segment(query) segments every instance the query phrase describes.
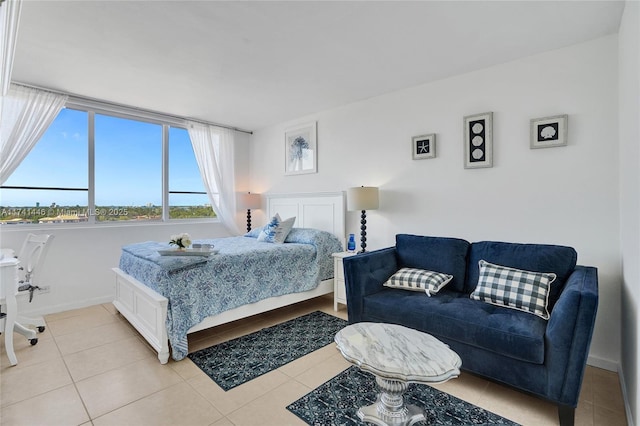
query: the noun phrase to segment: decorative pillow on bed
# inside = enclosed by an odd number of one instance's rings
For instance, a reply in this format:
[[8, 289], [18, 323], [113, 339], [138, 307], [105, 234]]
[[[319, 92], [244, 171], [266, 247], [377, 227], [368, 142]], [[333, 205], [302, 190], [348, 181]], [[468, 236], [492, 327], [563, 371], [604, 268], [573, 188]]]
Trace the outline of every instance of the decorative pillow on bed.
[[480, 259], [479, 264], [479, 278], [477, 286], [469, 298], [534, 314], [546, 320], [550, 319], [547, 308], [549, 291], [551, 284], [556, 278], [556, 273], [543, 273], [527, 271], [493, 264]]
[[282, 244], [284, 241], [291, 230], [295, 221], [296, 217], [289, 218], [283, 221], [277, 213], [262, 230], [258, 236], [257, 241]]
[[388, 287], [414, 291], [424, 291], [429, 296], [434, 295], [448, 283], [453, 279], [452, 275], [420, 269], [410, 268], [401, 268], [386, 281], [383, 285]]
[[260, 234], [264, 228], [265, 227], [258, 227], [253, 229], [252, 230], [243, 235], [246, 237], [250, 237], [257, 238]]

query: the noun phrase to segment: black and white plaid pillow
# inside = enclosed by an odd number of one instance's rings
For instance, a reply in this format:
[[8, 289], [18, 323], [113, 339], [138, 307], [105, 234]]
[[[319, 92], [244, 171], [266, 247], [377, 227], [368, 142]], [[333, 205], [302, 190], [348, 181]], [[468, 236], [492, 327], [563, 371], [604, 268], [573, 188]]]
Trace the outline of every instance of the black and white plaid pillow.
[[401, 268], [386, 281], [383, 285], [388, 287], [414, 291], [424, 291], [429, 296], [436, 294], [441, 289], [449, 282], [453, 279], [453, 275], [419, 269], [411, 268]]
[[471, 293], [470, 298], [531, 313], [548, 321], [549, 315], [547, 308], [550, 285], [556, 278], [556, 273], [541, 273], [521, 270], [489, 263], [484, 260], [479, 260], [479, 279], [476, 289]]

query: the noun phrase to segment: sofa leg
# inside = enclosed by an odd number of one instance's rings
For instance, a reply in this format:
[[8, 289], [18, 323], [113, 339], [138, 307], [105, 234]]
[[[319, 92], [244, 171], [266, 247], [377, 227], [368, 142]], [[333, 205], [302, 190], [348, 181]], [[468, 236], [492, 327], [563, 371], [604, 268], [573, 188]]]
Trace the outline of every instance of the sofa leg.
[[575, 408], [567, 405], [559, 404], [558, 407], [559, 422], [560, 426], [574, 426]]

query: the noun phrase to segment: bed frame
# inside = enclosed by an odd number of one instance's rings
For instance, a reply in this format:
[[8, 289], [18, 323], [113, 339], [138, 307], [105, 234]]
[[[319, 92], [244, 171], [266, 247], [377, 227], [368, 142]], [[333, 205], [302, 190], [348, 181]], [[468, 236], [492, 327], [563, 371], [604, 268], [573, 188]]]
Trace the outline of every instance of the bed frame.
[[[114, 306], [138, 331], [158, 353], [158, 358], [163, 365], [169, 360], [169, 345], [166, 324], [168, 299], [152, 290], [141, 282], [117, 268], [112, 268], [116, 275]], [[345, 233], [345, 205], [343, 192], [332, 193], [273, 195], [267, 196], [267, 218], [271, 217], [278, 212], [283, 219], [296, 216], [295, 227], [314, 228], [333, 233], [344, 243]], [[207, 318], [200, 323], [189, 329], [188, 334], [303, 301], [333, 292], [334, 288], [333, 279], [321, 281], [318, 287], [309, 291], [268, 298], [255, 303], [241, 306]]]

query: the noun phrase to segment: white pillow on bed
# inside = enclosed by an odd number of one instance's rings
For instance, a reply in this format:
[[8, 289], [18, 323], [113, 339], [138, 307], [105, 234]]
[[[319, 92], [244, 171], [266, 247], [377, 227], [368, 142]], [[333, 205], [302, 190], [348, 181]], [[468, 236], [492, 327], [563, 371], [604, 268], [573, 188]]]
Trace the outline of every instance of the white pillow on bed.
[[289, 218], [283, 221], [277, 213], [266, 226], [265, 225], [258, 236], [257, 241], [281, 244], [284, 243], [287, 236], [293, 227], [296, 217]]

